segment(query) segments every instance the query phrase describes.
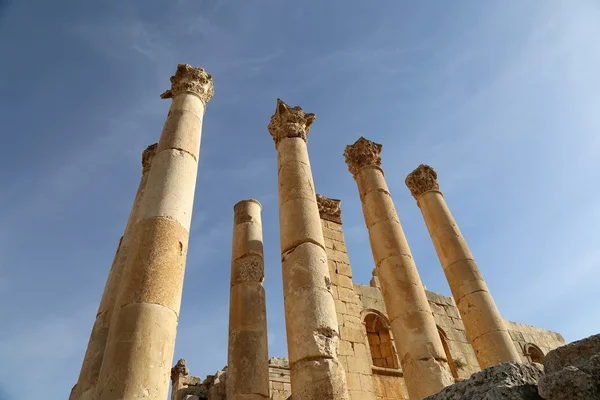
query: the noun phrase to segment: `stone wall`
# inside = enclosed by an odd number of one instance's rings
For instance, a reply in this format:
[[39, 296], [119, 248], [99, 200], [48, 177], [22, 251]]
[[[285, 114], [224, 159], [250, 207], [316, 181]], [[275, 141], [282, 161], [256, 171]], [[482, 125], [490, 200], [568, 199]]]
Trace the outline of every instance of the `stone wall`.
[[367, 346], [366, 331], [361, 318], [362, 306], [359, 297], [355, 292], [352, 280], [352, 271], [348, 257], [341, 223], [323, 219], [323, 212], [321, 220], [329, 264], [332, 291], [335, 301], [340, 336], [339, 359], [345, 369], [350, 400], [365, 400], [374, 399], [374, 390], [371, 366], [371, 356]]
[[[341, 338], [339, 354], [347, 374], [349, 390], [353, 399], [398, 400], [408, 399], [401, 371], [396, 361], [395, 368], [373, 366], [366, 324], [370, 315], [374, 315], [388, 325], [388, 331], [395, 357], [395, 345], [382, 296], [375, 277], [371, 282], [372, 286], [368, 286], [352, 283], [352, 271], [349, 264], [340, 224], [322, 220], [329, 261], [332, 289], [335, 299]], [[451, 357], [451, 363], [457, 382], [468, 378], [474, 373], [480, 371], [475, 355], [466, 335], [465, 329], [453, 299], [447, 296], [427, 291], [428, 300], [443, 341], [447, 347]], [[524, 324], [506, 321], [508, 330], [524, 362], [537, 361], [532, 359], [530, 354], [537, 348], [544, 356], [550, 351], [565, 344], [563, 337], [558, 333]], [[182, 377], [180, 382], [173, 386], [180, 388], [172, 395], [172, 400], [225, 400], [226, 368], [201, 382], [199, 378], [191, 376]], [[270, 396], [271, 400], [289, 400], [291, 391], [288, 360], [284, 358], [271, 358], [269, 362]], [[381, 356], [377, 353], [374, 358]]]
[[[345, 369], [350, 400], [391, 400], [408, 399], [402, 371], [399, 365], [394, 338], [390, 328], [384, 301], [376, 275], [371, 281], [371, 287], [352, 282], [352, 269], [349, 262], [340, 217], [339, 202], [331, 198], [329, 203], [320, 202], [321, 222], [329, 265], [331, 289], [335, 302], [340, 335], [339, 350], [339, 359]], [[453, 298], [426, 290], [427, 297], [456, 382], [464, 380], [480, 370], [474, 351], [467, 337], [464, 325]], [[528, 325], [506, 321], [508, 330], [524, 362], [543, 361], [543, 356], [553, 349], [566, 344], [560, 334]], [[225, 400], [226, 371], [222, 370], [200, 383], [200, 379], [188, 376], [174, 387], [183, 388], [172, 395], [172, 400]], [[274, 400], [289, 400], [291, 393], [289, 364], [286, 358], [271, 358], [269, 362], [270, 398]], [[188, 381], [192, 386], [182, 385]]]
[[288, 400], [291, 395], [290, 374], [288, 360], [289, 359], [276, 357], [269, 360], [269, 374], [270, 400]]
[[[442, 340], [448, 347], [457, 376], [456, 381], [468, 378], [471, 374], [480, 370], [475, 354], [467, 337], [464, 326], [453, 298], [432, 292], [426, 291], [430, 306], [437, 325], [443, 336]], [[564, 345], [564, 338], [558, 333], [524, 324], [509, 321], [505, 321], [510, 334], [521, 356], [523, 362], [538, 361], [530, 357], [533, 348], [539, 349], [544, 356], [551, 350]], [[363, 308], [362, 315], [372, 311], [387, 315], [381, 292], [377, 285], [377, 279], [373, 278], [370, 286], [354, 284], [354, 290], [358, 295]]]

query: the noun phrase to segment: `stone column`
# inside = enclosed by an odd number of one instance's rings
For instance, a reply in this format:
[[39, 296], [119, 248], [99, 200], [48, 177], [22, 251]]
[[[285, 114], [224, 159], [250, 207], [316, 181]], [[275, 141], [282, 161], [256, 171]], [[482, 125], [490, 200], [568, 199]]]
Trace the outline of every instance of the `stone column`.
[[268, 129], [274, 140], [278, 155], [280, 241], [282, 258], [284, 302], [291, 380], [292, 396], [294, 400], [333, 399], [348, 399], [346, 379], [344, 370], [338, 359], [339, 333], [324, 241], [306, 144], [310, 126], [315, 118], [314, 114], [303, 112], [300, 107], [290, 107], [278, 98], [276, 112], [272, 117]]
[[520, 358], [497, 307], [465, 241], [439, 190], [436, 173], [430, 166], [421, 165], [407, 176], [405, 183], [415, 198], [423, 216], [461, 316], [469, 339], [482, 369], [499, 363], [511, 361], [520, 362]]
[[261, 213], [261, 204], [255, 200], [244, 200], [234, 205], [234, 219], [231, 272], [227, 377], [227, 400], [269, 399], [269, 374], [267, 328], [265, 291], [262, 284], [264, 280], [264, 267]]
[[357, 183], [378, 277], [396, 344], [408, 392], [411, 399], [419, 399], [435, 393], [453, 383], [446, 357], [426, 295], [425, 290], [420, 278], [380, 166], [381, 162], [380, 154], [382, 146], [361, 137], [355, 144], [346, 147], [344, 155], [349, 169]]
[[202, 69], [180, 64], [171, 80], [172, 88], [162, 94], [161, 98], [171, 98], [172, 102], [152, 164], [140, 208], [138, 221], [133, 230], [134, 239], [126, 263], [120, 292], [116, 302], [117, 310], [113, 318], [97, 391], [97, 400], [131, 399], [167, 399], [169, 387], [169, 376], [174, 350], [177, 323], [181, 300], [183, 281], [197, 172], [202, 122], [206, 104], [213, 94], [212, 77]]
[[143, 151], [142, 158], [142, 176], [123, 235], [120, 240], [108, 277], [97, 313], [96, 319], [91, 333], [78, 381], [70, 396], [70, 400], [86, 400], [91, 399], [96, 388], [104, 354], [115, 303], [122, 277], [123, 269], [132, 237], [131, 231], [137, 221], [140, 202], [145, 188], [152, 160], [155, 154], [157, 144], [153, 144]]

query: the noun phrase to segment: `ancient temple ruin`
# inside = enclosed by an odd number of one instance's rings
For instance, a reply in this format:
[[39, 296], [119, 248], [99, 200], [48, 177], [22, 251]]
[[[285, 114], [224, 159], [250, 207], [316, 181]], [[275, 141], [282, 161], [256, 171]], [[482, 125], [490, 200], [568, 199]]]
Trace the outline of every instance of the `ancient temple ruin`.
[[453, 295], [449, 297], [427, 291], [422, 283], [384, 177], [381, 155], [383, 146], [363, 138], [345, 148], [344, 155], [349, 171], [356, 182], [376, 268], [369, 286], [355, 283], [344, 240], [341, 201], [315, 193], [306, 139], [316, 115], [278, 100], [268, 127], [278, 158], [280, 237], [288, 357], [268, 359], [261, 208], [256, 200], [242, 200], [232, 208], [233, 227], [230, 296], [228, 367], [204, 379], [190, 375], [184, 360], [173, 363], [177, 319], [180, 307], [204, 112], [213, 94], [212, 76], [201, 69], [181, 64], [171, 79], [171, 88], [160, 97], [173, 100], [159, 141], [143, 151], [141, 182], [110, 271], [78, 380], [71, 394], [70, 400], [167, 399], [172, 384], [172, 400], [323, 399], [381, 400], [402, 399], [422, 399], [471, 376], [474, 372], [503, 363], [541, 363], [548, 352], [566, 343], [560, 334], [528, 325], [504, 320], [452, 215], [445, 202], [434, 169], [423, 164], [408, 175], [405, 182], [423, 216]]

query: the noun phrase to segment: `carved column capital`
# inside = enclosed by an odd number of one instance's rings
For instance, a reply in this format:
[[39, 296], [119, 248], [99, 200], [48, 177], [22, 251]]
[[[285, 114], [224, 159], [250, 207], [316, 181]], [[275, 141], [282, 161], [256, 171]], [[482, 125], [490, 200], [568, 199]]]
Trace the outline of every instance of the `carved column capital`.
[[437, 182], [437, 173], [433, 168], [425, 164], [421, 164], [405, 178], [405, 183], [406, 185], [415, 199], [417, 199], [424, 193], [428, 191], [439, 191], [439, 186]]
[[213, 97], [214, 93], [212, 75], [206, 72], [203, 68], [193, 67], [188, 64], [179, 64], [175, 75], [170, 78], [171, 84], [171, 88], [159, 96], [163, 99], [173, 98], [177, 96], [178, 94], [186, 92], [197, 95], [203, 102], [206, 105], [209, 100]]
[[142, 155], [142, 164], [143, 168], [142, 172], [148, 172], [150, 169], [152, 161], [156, 153], [156, 148], [157, 150], [158, 143], [154, 143], [146, 148], [143, 152]]
[[344, 152], [345, 160], [349, 170], [354, 175], [356, 175], [360, 169], [366, 166], [373, 166], [380, 167], [381, 163], [381, 158], [379, 155], [382, 149], [382, 145], [368, 140], [361, 136], [353, 145], [347, 145]]
[[180, 359], [177, 363], [171, 370], [171, 379], [173, 383], [182, 377], [187, 376], [189, 375], [189, 371], [186, 365], [186, 360], [184, 359]]
[[316, 117], [314, 113], [305, 113], [299, 106], [291, 107], [280, 99], [277, 99], [277, 105], [276, 110], [269, 123], [268, 129], [275, 143], [276, 147], [283, 138], [301, 138], [306, 142], [310, 127]]
[[341, 216], [341, 200], [334, 199], [323, 196], [319, 194], [316, 194], [317, 201], [320, 217], [322, 219], [341, 224], [342, 223]]

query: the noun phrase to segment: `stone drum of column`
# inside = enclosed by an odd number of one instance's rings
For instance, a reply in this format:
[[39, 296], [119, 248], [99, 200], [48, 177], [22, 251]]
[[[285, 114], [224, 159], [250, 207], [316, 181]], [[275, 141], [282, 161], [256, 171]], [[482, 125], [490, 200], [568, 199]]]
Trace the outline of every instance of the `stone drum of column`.
[[134, 228], [132, 245], [127, 258], [121, 287], [117, 301], [117, 309], [114, 315], [98, 385], [97, 400], [132, 399], [143, 399], [164, 400], [168, 397], [170, 368], [173, 357], [177, 324], [180, 307], [197, 172], [202, 122], [206, 104], [213, 94], [212, 77], [202, 69], [180, 64], [171, 80], [171, 89], [162, 94], [161, 98], [171, 98], [172, 102], [151, 167], [146, 187], [140, 207], [138, 221]]
[[407, 390], [411, 399], [419, 399], [435, 393], [453, 383], [446, 357], [426, 295], [425, 290], [420, 278], [380, 166], [381, 162], [380, 154], [382, 146], [362, 137], [353, 145], [346, 146], [344, 155], [349, 169], [357, 183], [378, 277], [395, 340]]
[[261, 204], [255, 200], [244, 200], [234, 205], [234, 220], [231, 271], [227, 379], [227, 400], [263, 400], [269, 398], [269, 376], [266, 308], [265, 292], [262, 284], [264, 279], [264, 267], [261, 213]]
[[152, 160], [155, 154], [157, 143], [147, 147], [142, 154], [142, 175], [126, 226], [124, 234], [121, 238], [111, 267], [98, 310], [96, 318], [90, 337], [78, 381], [71, 394], [70, 400], [90, 400], [94, 395], [101, 367], [116, 299], [119, 291], [124, 266], [132, 236], [131, 232], [137, 221], [140, 202], [145, 188]]
[[274, 140], [278, 155], [280, 238], [282, 259], [284, 303], [290, 367], [292, 396], [294, 400], [333, 399], [348, 399], [346, 379], [344, 370], [338, 359], [339, 332], [323, 235], [306, 143], [310, 127], [315, 118], [314, 114], [303, 112], [300, 107], [290, 107], [278, 98], [276, 113], [272, 116], [268, 129]]
[[472, 345], [481, 368], [483, 369], [496, 364], [509, 361], [520, 362], [520, 358], [497, 307], [466, 243], [439, 189], [436, 172], [429, 166], [422, 164], [407, 176], [405, 183], [416, 200], [423, 216], [465, 327], [467, 335]]

